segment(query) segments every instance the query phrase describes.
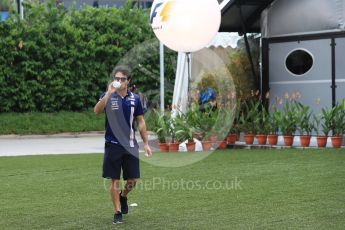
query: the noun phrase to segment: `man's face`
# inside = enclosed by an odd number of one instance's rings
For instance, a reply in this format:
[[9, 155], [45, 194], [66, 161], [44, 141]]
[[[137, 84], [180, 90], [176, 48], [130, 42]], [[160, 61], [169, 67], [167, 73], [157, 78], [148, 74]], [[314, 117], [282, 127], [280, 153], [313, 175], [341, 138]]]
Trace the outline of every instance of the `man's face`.
[[117, 72], [113, 78], [114, 80], [119, 82], [121, 83], [121, 87], [118, 89], [122, 90], [127, 88], [129, 82], [128, 77], [121, 72]]

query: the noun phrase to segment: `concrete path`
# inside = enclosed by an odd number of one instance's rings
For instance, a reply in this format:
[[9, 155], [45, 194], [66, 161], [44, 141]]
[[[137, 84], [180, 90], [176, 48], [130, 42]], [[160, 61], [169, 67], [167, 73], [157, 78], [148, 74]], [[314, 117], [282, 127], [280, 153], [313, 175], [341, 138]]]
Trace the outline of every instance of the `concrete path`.
[[[35, 155], [64, 154], [91, 153], [104, 153], [104, 134], [99, 132], [92, 132], [94, 133], [78, 134], [72, 134], [64, 133], [66, 134], [46, 135], [29, 135], [27, 136], [11, 135], [0, 136], [0, 156], [12, 156]], [[142, 147], [142, 141], [140, 136], [137, 132], [137, 139], [141, 150]], [[150, 143], [156, 139], [154, 135], [150, 133], [149, 136]]]
[[[26, 136], [14, 135], [10, 135], [0, 136], [0, 156], [13, 156], [36, 155], [65, 154], [95, 153], [104, 153], [104, 133], [100, 132], [90, 132], [92, 133], [71, 134], [67, 133], [52, 135], [30, 135]], [[153, 133], [149, 132], [149, 139], [150, 145], [153, 151], [156, 151], [158, 146], [156, 137]], [[136, 138], [138, 141], [141, 152], [142, 150], [142, 141], [138, 132]], [[317, 146], [315, 137], [313, 137], [310, 144], [310, 147], [315, 147]], [[283, 137], [280, 136], [278, 140], [278, 146], [284, 146]], [[299, 139], [296, 135], [294, 142], [294, 147], [300, 146]], [[329, 137], [328, 140], [327, 147], [331, 147], [331, 141]], [[236, 145], [244, 145], [244, 142], [240, 141]], [[255, 139], [254, 148], [258, 147]]]

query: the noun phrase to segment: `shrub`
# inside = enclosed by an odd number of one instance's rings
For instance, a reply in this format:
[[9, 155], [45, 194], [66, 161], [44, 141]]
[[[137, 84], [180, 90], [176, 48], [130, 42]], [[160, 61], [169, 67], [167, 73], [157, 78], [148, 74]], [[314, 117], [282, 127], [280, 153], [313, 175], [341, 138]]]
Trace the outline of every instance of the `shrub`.
[[[113, 68], [130, 49], [143, 42], [154, 38], [152, 31], [149, 24], [148, 11], [131, 7], [130, 3], [121, 8], [96, 8], [85, 6], [78, 10], [72, 8], [67, 10], [62, 7], [56, 7], [54, 0], [46, 3], [34, 3], [26, 4], [25, 20], [20, 20], [18, 15], [11, 15], [9, 19], [0, 24], [0, 99], [0, 112], [42, 111], [47, 112], [65, 110], [80, 111], [93, 106], [106, 86], [109, 79], [109, 74]], [[150, 60], [141, 60], [143, 68], [151, 71], [147, 72], [132, 71], [135, 83], [140, 82], [140, 87], [144, 93], [149, 89], [159, 88], [151, 86], [159, 85], [159, 70], [158, 47], [157, 43], [157, 55], [153, 55]], [[167, 62], [166, 71], [167, 82], [173, 82], [174, 76], [171, 66]], [[154, 101], [159, 91], [157, 90], [148, 95], [150, 101]]]

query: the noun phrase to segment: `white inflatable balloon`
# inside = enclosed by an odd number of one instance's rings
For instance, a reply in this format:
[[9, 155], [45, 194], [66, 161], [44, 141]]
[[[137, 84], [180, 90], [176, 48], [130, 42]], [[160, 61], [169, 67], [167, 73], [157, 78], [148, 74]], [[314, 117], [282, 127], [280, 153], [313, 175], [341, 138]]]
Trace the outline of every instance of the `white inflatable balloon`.
[[150, 17], [151, 25], [157, 38], [166, 46], [173, 50], [183, 52], [193, 52], [203, 48], [210, 43], [216, 34], [218, 32], [221, 20], [221, 16], [220, 7], [217, 0], [155, 0], [152, 5]]

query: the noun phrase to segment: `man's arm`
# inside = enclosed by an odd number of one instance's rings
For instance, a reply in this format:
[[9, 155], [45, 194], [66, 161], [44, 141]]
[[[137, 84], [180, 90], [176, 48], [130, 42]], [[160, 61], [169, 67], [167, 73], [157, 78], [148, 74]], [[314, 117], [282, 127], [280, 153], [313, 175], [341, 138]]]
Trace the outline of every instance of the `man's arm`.
[[104, 109], [106, 105], [108, 99], [110, 95], [116, 91], [116, 90], [113, 86], [111, 82], [108, 86], [108, 89], [106, 93], [98, 102], [95, 106], [94, 109], [94, 111], [96, 114], [97, 115], [104, 111]]
[[146, 128], [146, 124], [143, 115], [138, 115], [140, 116], [137, 116], [138, 127], [142, 140], [143, 140], [145, 153], [148, 155], [146, 156], [152, 156], [152, 152], [150, 147], [148, 143], [148, 136]]
[[104, 109], [106, 105], [106, 103], [110, 95], [108, 92], [97, 102], [97, 103], [94, 108], [94, 111], [96, 115], [100, 114], [103, 110], [104, 112]]

